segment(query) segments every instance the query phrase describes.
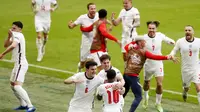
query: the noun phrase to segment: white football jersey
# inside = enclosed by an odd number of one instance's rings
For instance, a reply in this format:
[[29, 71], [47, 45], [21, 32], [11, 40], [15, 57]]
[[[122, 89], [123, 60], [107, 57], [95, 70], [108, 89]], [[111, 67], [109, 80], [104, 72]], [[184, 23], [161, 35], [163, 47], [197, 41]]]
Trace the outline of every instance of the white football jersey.
[[137, 18], [140, 18], [140, 16], [139, 12], [137, 8], [132, 7], [131, 9], [126, 11], [125, 9], [122, 9], [118, 17], [119, 18], [122, 20], [122, 30], [123, 28], [122, 34], [122, 38], [130, 38], [131, 34], [133, 35], [131, 36], [136, 36], [137, 34], [136, 29], [135, 27], [132, 31], [133, 20]]
[[[87, 27], [91, 25], [99, 19], [98, 14], [97, 12], [95, 16], [93, 19], [92, 19], [88, 17], [88, 14], [84, 14], [78, 17], [76, 21], [74, 21], [74, 24], [84, 26], [82, 27]], [[82, 32], [82, 39], [81, 46], [89, 46], [89, 50], [92, 43], [94, 35], [94, 32], [92, 31], [90, 32]]]
[[106, 83], [99, 86], [97, 90], [99, 95], [103, 97], [104, 105], [105, 109], [108, 105], [108, 107], [110, 106], [114, 107], [115, 106], [117, 108], [121, 108], [122, 106], [121, 102], [119, 101], [123, 100], [123, 96], [121, 94], [120, 96], [119, 90], [113, 90], [113, 86], [114, 86], [118, 83], [120, 82], [114, 82], [112, 83]]
[[[107, 75], [104, 69], [103, 69], [98, 73], [98, 77], [99, 76], [104, 79], [105, 83], [107, 80]], [[111, 67], [110, 69], [113, 69], [116, 73], [116, 77], [120, 77], [123, 78], [121, 72], [116, 68], [112, 66]]]
[[[167, 43], [167, 44], [171, 44], [171, 43], [175, 44], [175, 41], [172, 39], [168, 37], [162, 33], [160, 32], [156, 32], [156, 36], [153, 38], [149, 37], [148, 34], [146, 34], [144, 35], [144, 39], [146, 42], [146, 49], [152, 53], [154, 54], [161, 55], [162, 55], [162, 51], [161, 53], [162, 47], [162, 43], [163, 41]], [[148, 67], [152, 68], [152, 66], [154, 66], [160, 63], [162, 63], [162, 61], [158, 61], [149, 59], [147, 59], [145, 63], [145, 67], [146, 66], [145, 68], [148, 68]]]
[[191, 70], [195, 70], [199, 69], [198, 65], [199, 61], [199, 57], [200, 43], [200, 39], [195, 37], [194, 36], [194, 41], [192, 42], [188, 42], [185, 38], [184, 36], [183, 38], [182, 38], [177, 41], [175, 46], [173, 50], [171, 51], [170, 55], [176, 55], [176, 53], [179, 49], [181, 56], [182, 72], [190, 72]]
[[44, 22], [51, 22], [51, 11], [50, 11], [52, 3], [53, 5], [57, 4], [57, 1], [55, 0], [31, 0], [33, 1], [31, 2], [36, 4], [36, 10], [38, 10], [38, 11], [35, 15], [35, 21]]
[[80, 80], [84, 80], [84, 82], [78, 83], [74, 86], [76, 86], [75, 88], [75, 92], [73, 97], [70, 102], [70, 106], [84, 108], [92, 108], [92, 106], [94, 99], [94, 95], [96, 88], [102, 84], [103, 84], [104, 80], [101, 77], [97, 76], [96, 76], [92, 79], [88, 79], [85, 74], [85, 72], [82, 72], [75, 74], [72, 78]]
[[17, 47], [15, 47], [12, 51], [12, 59], [10, 59], [16, 63], [14, 64], [21, 64], [19, 65], [24, 64], [28, 64], [26, 57], [26, 50], [25, 46], [26, 47], [25, 43], [25, 39], [23, 34], [19, 32], [12, 32], [12, 36], [13, 35], [11, 39], [11, 41], [16, 42], [18, 43]]

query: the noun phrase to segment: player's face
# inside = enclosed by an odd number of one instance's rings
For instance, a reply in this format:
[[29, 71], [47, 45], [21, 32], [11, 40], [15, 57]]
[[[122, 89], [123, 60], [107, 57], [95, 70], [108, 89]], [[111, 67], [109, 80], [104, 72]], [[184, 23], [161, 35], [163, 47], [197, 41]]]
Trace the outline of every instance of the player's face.
[[146, 45], [146, 41], [145, 40], [141, 40], [138, 42], [141, 47], [144, 48]]
[[129, 0], [123, 0], [123, 3], [124, 9], [128, 10], [129, 9], [132, 7], [132, 2]]
[[186, 26], [185, 29], [185, 34], [186, 40], [189, 40], [193, 38], [194, 31], [192, 27], [190, 26]]
[[93, 77], [97, 74], [96, 73], [97, 66], [90, 66], [88, 70], [87, 68], [86, 71], [89, 77]]
[[103, 68], [105, 71], [110, 69], [111, 63], [109, 59], [105, 59], [107, 60], [104, 60], [101, 64]]
[[148, 27], [148, 34], [150, 37], [154, 37], [157, 30], [156, 25], [154, 24], [149, 24]]
[[11, 31], [18, 32], [22, 31], [20, 30], [22, 29], [15, 25], [12, 25]]
[[96, 12], [96, 5], [90, 5], [88, 10], [90, 15], [93, 17], [95, 16]]

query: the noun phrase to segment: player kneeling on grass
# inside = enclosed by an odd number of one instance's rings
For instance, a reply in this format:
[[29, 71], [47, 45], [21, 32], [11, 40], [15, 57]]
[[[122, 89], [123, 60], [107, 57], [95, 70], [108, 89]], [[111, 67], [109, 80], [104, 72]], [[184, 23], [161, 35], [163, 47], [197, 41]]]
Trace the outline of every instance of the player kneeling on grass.
[[16, 21], [12, 23], [12, 27], [8, 32], [8, 37], [4, 43], [4, 47], [7, 49], [2, 53], [0, 55], [0, 59], [1, 59], [8, 53], [12, 51], [12, 60], [15, 62], [13, 70], [11, 75], [10, 80], [11, 87], [13, 91], [15, 96], [16, 96], [20, 103], [20, 106], [14, 109], [15, 110], [26, 110], [26, 112], [34, 112], [36, 109], [32, 104], [27, 93], [22, 87], [25, 77], [25, 75], [28, 69], [28, 64], [25, 53], [25, 39], [23, 34], [22, 33], [23, 24], [19, 21]]
[[75, 92], [73, 97], [70, 102], [68, 112], [92, 112], [92, 108], [94, 99], [94, 95], [96, 88], [103, 84], [104, 80], [100, 77], [96, 75], [97, 63], [93, 61], [89, 61], [85, 63], [86, 72], [80, 72], [70, 77], [63, 82], [66, 84], [75, 84]]
[[110, 69], [106, 71], [107, 75], [107, 83], [103, 84], [102, 85], [98, 87], [97, 92], [97, 99], [100, 100], [101, 100], [103, 96], [103, 99], [104, 103], [103, 108], [103, 112], [122, 112], [123, 105], [122, 105], [121, 101], [123, 101], [123, 97], [122, 95], [124, 92], [125, 91], [123, 87], [123, 89], [114, 89], [115, 85], [116, 85], [121, 82], [117, 82], [115, 81], [116, 79], [116, 74], [115, 70], [111, 69]]

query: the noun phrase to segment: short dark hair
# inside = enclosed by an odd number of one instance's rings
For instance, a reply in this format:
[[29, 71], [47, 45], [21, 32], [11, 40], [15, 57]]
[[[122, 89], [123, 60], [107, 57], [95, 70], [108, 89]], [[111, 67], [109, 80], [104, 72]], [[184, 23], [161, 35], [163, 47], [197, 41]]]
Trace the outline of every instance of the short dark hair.
[[87, 61], [85, 65], [85, 68], [88, 69], [92, 66], [97, 66], [97, 63], [93, 61]]
[[111, 60], [111, 57], [107, 54], [102, 55], [100, 58], [101, 63], [102, 62], [107, 59], [110, 60]]
[[116, 73], [115, 70], [111, 69], [110, 69], [106, 71], [107, 75], [107, 79], [110, 80], [114, 79], [116, 77]]
[[97, 12], [99, 13], [99, 18], [105, 18], [107, 15], [107, 11], [105, 9], [101, 9]]
[[184, 27], [192, 27], [193, 29], [195, 28], [191, 25], [187, 25]]
[[147, 28], [149, 24], [154, 24], [157, 28], [160, 24], [160, 22], [158, 21], [148, 21], [146, 22], [147, 26]]
[[22, 29], [23, 27], [23, 25], [21, 21], [14, 21], [12, 24], [17, 26], [18, 27]]
[[87, 6], [88, 11], [90, 6], [91, 5], [96, 5], [93, 3], [88, 3]]

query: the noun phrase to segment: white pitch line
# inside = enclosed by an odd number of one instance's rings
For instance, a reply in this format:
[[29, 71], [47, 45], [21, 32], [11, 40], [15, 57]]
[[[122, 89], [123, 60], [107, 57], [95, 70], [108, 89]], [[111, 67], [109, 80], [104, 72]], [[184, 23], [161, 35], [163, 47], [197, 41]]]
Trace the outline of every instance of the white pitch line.
[[[71, 74], [75, 74], [75, 72], [71, 72], [71, 71], [64, 70], [53, 68], [42, 66], [31, 64], [29, 64], [29, 66], [42, 69], [54, 71], [59, 72]], [[174, 94], [179, 95], [183, 95], [181, 94], [183, 93], [174, 91], [168, 90], [163, 90], [163, 92]], [[5, 59], [2, 59], [4, 60], [0, 60], [6, 62], [13, 63], [13, 61]], [[189, 97], [197, 98], [197, 96], [195, 95], [188, 94]], [[155, 88], [151, 87], [151, 90], [155, 90]]]
[[[71, 71], [64, 70], [53, 68], [42, 66], [31, 64], [29, 64], [29, 66], [42, 69], [49, 70], [53, 71], [66, 73], [71, 74], [75, 74], [75, 72], [71, 72]], [[13, 63], [13, 61], [5, 59], [2, 59], [4, 60], [0, 60], [6, 62]]]

